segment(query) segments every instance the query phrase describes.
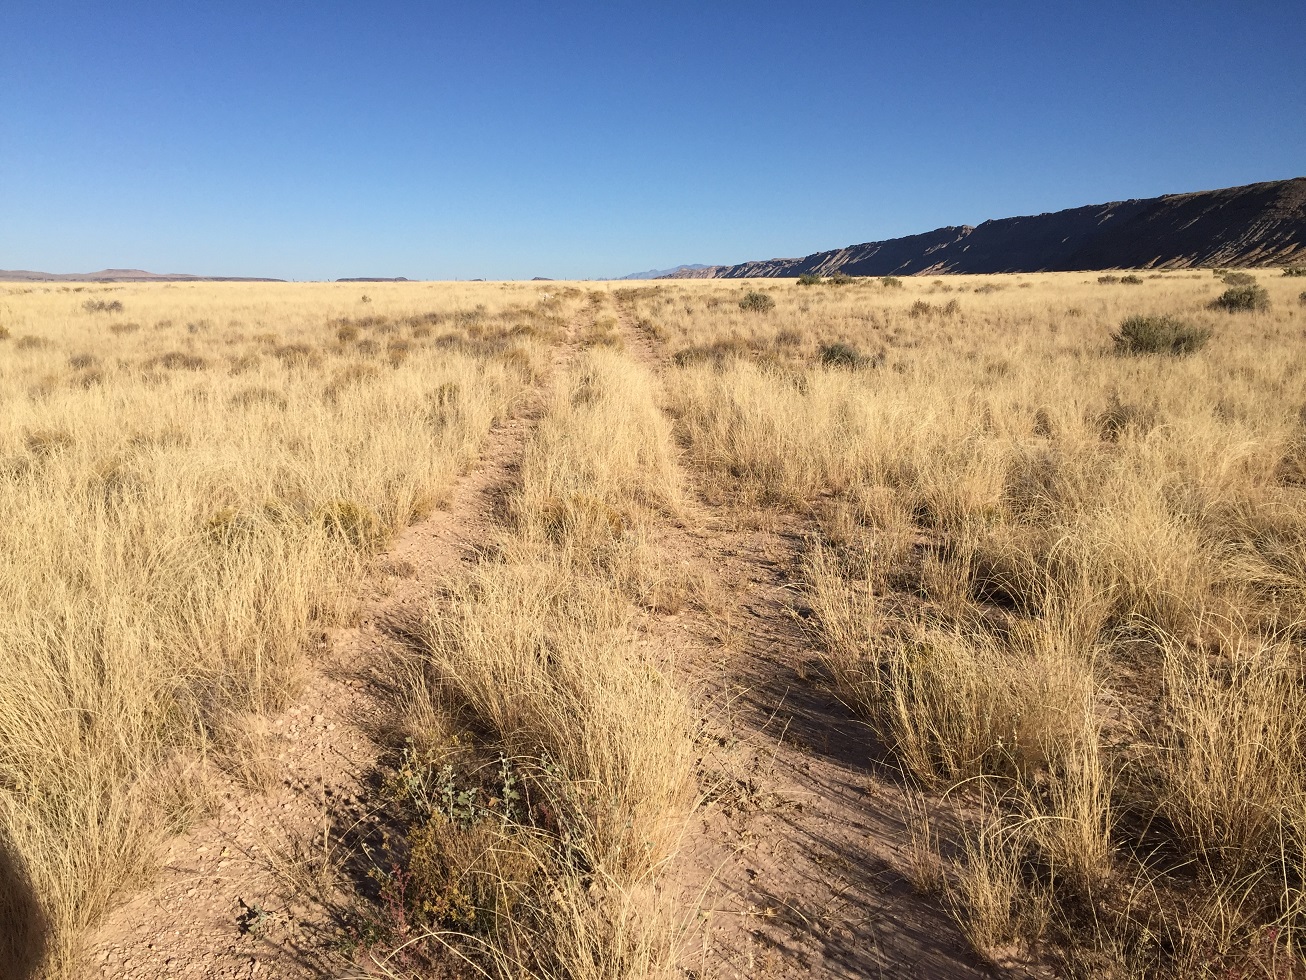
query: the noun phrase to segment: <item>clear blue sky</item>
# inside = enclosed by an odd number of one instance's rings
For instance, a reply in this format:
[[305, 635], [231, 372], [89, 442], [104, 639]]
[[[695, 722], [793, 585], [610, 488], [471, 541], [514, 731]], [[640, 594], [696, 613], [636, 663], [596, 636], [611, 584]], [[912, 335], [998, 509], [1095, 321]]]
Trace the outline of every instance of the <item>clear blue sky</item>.
[[292, 278], [405, 275], [411, 278], [600, 277], [689, 262], [729, 262], [789, 255], [958, 224], [1111, 200], [1306, 175], [1306, 2], [878, 3], [661, 2], [345, 3], [224, 0], [147, 3], [0, 0], [0, 267], [84, 272], [108, 266]]

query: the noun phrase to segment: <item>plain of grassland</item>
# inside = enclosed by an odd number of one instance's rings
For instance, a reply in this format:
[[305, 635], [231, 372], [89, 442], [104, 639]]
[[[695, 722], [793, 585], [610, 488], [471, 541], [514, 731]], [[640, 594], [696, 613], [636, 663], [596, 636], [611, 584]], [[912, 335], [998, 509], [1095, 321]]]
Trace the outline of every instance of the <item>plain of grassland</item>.
[[[1120, 277], [1071, 274], [859, 280], [565, 284], [211, 284], [5, 287], [0, 293], [0, 667], [0, 918], [19, 926], [0, 937], [0, 956], [34, 955], [44, 934], [50, 974], [75, 972], [79, 937], [121, 894], [147, 882], [160, 841], [206, 814], [205, 771], [243, 772], [250, 716], [277, 711], [292, 695], [312, 631], [351, 617], [370, 554], [445, 498], [494, 424], [530, 399], [540, 404], [482, 543], [436, 592], [392, 691], [404, 734], [371, 803], [386, 815], [387, 836], [368, 842], [376, 872], [340, 938], [359, 964], [388, 975], [615, 978], [672, 977], [692, 959], [698, 911], [675, 904], [677, 863], [703, 801], [703, 718], [726, 708], [703, 702], [674, 646], [649, 642], [648, 619], [688, 606], [711, 618], [713, 571], [668, 554], [666, 530], [704, 519], [805, 527], [795, 607], [838, 695], [865, 723], [865, 740], [844, 748], [896, 777], [911, 801], [894, 871], [952, 914], [978, 955], [1000, 968], [1016, 959], [1068, 976], [1296, 976], [1301, 967], [1306, 778], [1302, 650], [1306, 589], [1306, 316], [1291, 278], [1260, 270], [1251, 284], [1188, 270]], [[1211, 307], [1225, 289], [1253, 290], [1243, 312]], [[658, 355], [637, 357], [632, 328]]]
[[246, 718], [280, 708], [292, 694], [310, 630], [350, 617], [364, 558], [440, 501], [475, 457], [482, 437], [546, 367], [545, 348], [565, 321], [566, 297], [533, 287], [189, 284], [183, 285], [4, 287], [0, 296], [0, 625], [0, 960], [23, 976], [23, 961], [43, 958], [51, 975], [75, 971], [79, 939], [119, 895], [148, 878], [158, 842], [202, 815], [208, 805], [203, 774], [212, 765], [241, 772]]
[[[1302, 968], [1306, 753], [1303, 635], [1306, 611], [1306, 317], [1291, 278], [1266, 269], [1247, 286], [1206, 269], [1117, 277], [1064, 274], [833, 281], [663, 284], [619, 293], [642, 329], [675, 352], [666, 395], [689, 461], [712, 497], [808, 514], [812, 530], [803, 573], [816, 639], [843, 700], [866, 720], [881, 753], [922, 793], [904, 871], [951, 908], [978, 953], [1000, 963], [1012, 948], [1039, 949], [1059, 974], [1083, 976], [1298, 976]], [[1228, 288], [1261, 288], [1244, 313], [1212, 304]], [[962, 832], [943, 842], [930, 814], [961, 813]], [[1167, 335], [1158, 353], [1135, 354], [1139, 330]]]

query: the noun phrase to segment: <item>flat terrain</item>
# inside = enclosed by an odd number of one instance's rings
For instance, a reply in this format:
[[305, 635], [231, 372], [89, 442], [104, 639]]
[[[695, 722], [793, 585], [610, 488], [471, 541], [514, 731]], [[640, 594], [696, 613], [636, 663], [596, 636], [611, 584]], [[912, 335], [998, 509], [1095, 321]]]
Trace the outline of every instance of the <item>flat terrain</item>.
[[1226, 278], [1209, 270], [925, 278], [610, 283], [201, 283], [0, 285], [0, 863], [0, 977], [1199, 977], [1301, 976], [1306, 720], [1306, 280], [1274, 269]]

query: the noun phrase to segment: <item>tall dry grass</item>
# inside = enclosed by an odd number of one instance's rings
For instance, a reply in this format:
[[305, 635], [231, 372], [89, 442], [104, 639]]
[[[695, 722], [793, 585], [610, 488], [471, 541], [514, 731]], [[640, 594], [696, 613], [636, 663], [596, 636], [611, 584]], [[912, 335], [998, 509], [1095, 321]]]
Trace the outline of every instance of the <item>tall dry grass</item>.
[[531, 289], [367, 285], [368, 302], [357, 285], [184, 285], [0, 288], [0, 427], [0, 810], [0, 852], [6, 855], [0, 903], [28, 904], [29, 939], [17, 918], [6, 924], [0, 946], [45, 943], [50, 974], [74, 971], [78, 939], [122, 892], [148, 876], [158, 840], [182, 827], [206, 806], [203, 773], [214, 761], [238, 770], [243, 716], [278, 708], [292, 691], [310, 632], [347, 616], [364, 559], [397, 530], [436, 505], [476, 454], [480, 439], [543, 367], [541, 345], [561, 322], [560, 300]]
[[[990, 786], [990, 816], [964, 847], [949, 886], [959, 917], [983, 953], [1019, 940], [1038, 945], [1054, 930], [1071, 969], [1098, 975], [1223, 975], [1301, 964], [1301, 799], [1306, 798], [1300, 699], [1306, 596], [1306, 376], [1301, 315], [1280, 278], [1263, 275], [1270, 309], [1230, 315], [1209, 306], [1222, 284], [1206, 272], [1157, 273], [1128, 288], [1075, 274], [911, 279], [902, 284], [682, 283], [622, 292], [642, 328], [675, 351], [668, 398], [690, 459], [709, 477], [709, 492], [760, 506], [785, 506], [812, 514], [816, 529], [806, 575], [828, 662], [839, 688], [907, 774], [931, 786]], [[1121, 354], [1111, 336], [1133, 315], [1175, 317], [1210, 344], [1182, 356]], [[770, 312], [740, 308], [739, 297], [759, 287], [776, 302]]]

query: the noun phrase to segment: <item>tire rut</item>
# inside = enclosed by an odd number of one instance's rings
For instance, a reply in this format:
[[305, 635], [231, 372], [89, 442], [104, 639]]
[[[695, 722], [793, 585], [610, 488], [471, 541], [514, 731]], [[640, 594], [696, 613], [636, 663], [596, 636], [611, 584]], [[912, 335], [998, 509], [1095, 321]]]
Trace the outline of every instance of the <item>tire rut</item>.
[[[682, 527], [669, 529], [660, 546], [715, 580], [703, 609], [687, 608], [676, 616], [650, 616], [645, 625], [652, 641], [677, 650], [679, 665], [704, 694], [705, 713], [700, 778], [705, 801], [690, 824], [677, 864], [669, 874], [683, 891], [684, 901], [700, 906], [706, 932], [684, 958], [684, 968], [706, 978], [814, 976], [977, 979], [994, 975], [976, 960], [945, 910], [915, 894], [902, 872], [902, 853], [910, 837], [904, 821], [906, 794], [900, 782], [875, 765], [877, 750], [865, 726], [841, 704], [803, 619], [809, 614], [798, 579], [803, 547], [815, 528], [809, 520], [777, 511], [753, 512], [710, 501], [692, 467], [682, 465], [686, 503]], [[670, 359], [656, 342], [632, 325], [628, 311], [618, 310], [622, 332], [631, 354], [660, 377], [670, 369]]]
[[300, 692], [284, 712], [257, 720], [250, 733], [262, 794], [235, 777], [217, 778], [212, 816], [168, 844], [153, 884], [114, 911], [87, 943], [86, 974], [146, 980], [177, 976], [211, 978], [270, 976], [295, 980], [354, 972], [358, 966], [340, 951], [347, 909], [358, 894], [369, 888], [367, 842], [384, 822], [374, 801], [394, 745], [396, 668], [420, 646], [426, 612], [440, 584], [462, 564], [474, 562], [481, 544], [490, 537], [501, 495], [510, 487], [550, 384], [574, 353], [577, 325], [573, 318], [564, 340], [554, 345], [550, 376], [524, 394], [517, 411], [486, 433], [477, 463], [456, 483], [442, 509], [401, 531], [388, 549], [371, 560], [356, 622], [322, 631], [314, 640], [317, 652], [305, 666]]

